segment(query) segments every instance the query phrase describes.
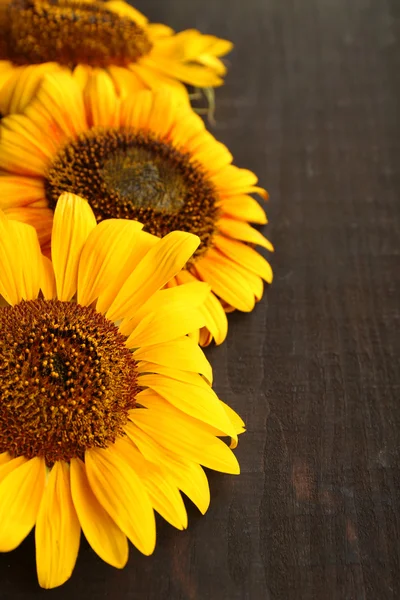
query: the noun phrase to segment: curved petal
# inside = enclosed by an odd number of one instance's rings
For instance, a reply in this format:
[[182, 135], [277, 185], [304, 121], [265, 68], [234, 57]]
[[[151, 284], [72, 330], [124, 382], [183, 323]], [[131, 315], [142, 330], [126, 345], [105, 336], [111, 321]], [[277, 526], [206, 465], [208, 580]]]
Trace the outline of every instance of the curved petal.
[[258, 202], [250, 196], [246, 195], [241, 195], [237, 196], [234, 196], [222, 199], [220, 203], [220, 207], [223, 213], [225, 213], [237, 219], [260, 224], [267, 224], [267, 218], [264, 210]]
[[146, 460], [142, 454], [138, 451], [129, 438], [120, 438], [115, 445], [117, 451], [129, 462], [145, 486], [154, 509], [167, 521], [173, 526], [181, 530], [186, 528], [188, 522], [186, 510], [181, 496], [176, 486], [173, 485], [168, 473], [159, 466]]
[[145, 487], [136, 473], [129, 463], [116, 452], [113, 445], [105, 449], [91, 449], [85, 452], [86, 471], [91, 488], [98, 501], [118, 526], [130, 540], [144, 555], [151, 555], [155, 546], [156, 534], [154, 513]]
[[197, 344], [187, 337], [182, 337], [171, 341], [145, 347], [138, 348], [134, 353], [135, 360], [147, 361], [166, 366], [203, 374], [211, 385], [213, 376], [212, 373], [212, 367], [202, 351]]
[[[0, 484], [0, 552], [6, 552], [14, 549], [24, 540], [34, 526], [37, 516], [45, 485], [45, 465], [43, 459], [37, 457], [30, 460], [16, 463], [16, 468], [12, 469]], [[3, 469], [11, 464], [2, 465]]]
[[84, 91], [84, 98], [88, 123], [90, 127], [118, 127], [120, 124], [119, 116], [120, 108], [120, 101], [116, 93], [113, 81], [104, 69], [94, 69], [90, 76]]
[[[190, 416], [223, 431], [225, 435], [236, 438], [236, 433], [217, 396], [210, 386], [205, 382], [199, 374], [192, 373], [155, 365], [149, 363], [147, 367], [142, 365], [142, 369], [150, 372], [139, 377], [139, 384], [144, 387], [148, 387], [178, 409]], [[145, 395], [142, 391], [136, 398], [140, 404]]]
[[95, 552], [106, 562], [117, 568], [124, 567], [128, 559], [128, 545], [126, 536], [115, 523], [98, 501], [91, 488], [88, 480], [84, 463], [79, 458], [71, 460], [71, 492], [74, 505], [81, 526], [84, 534], [87, 540]]
[[79, 260], [78, 277], [78, 292], [77, 301], [84, 306], [91, 304], [110, 284], [115, 286], [116, 293], [133, 268], [129, 257], [137, 239], [137, 235], [143, 226], [138, 222], [126, 220], [112, 219], [100, 222], [90, 233], [85, 243]]
[[58, 300], [67, 301], [73, 297], [77, 289], [79, 260], [85, 243], [90, 233], [96, 226], [96, 220], [88, 202], [79, 197], [69, 193], [63, 193], [59, 198], [54, 215], [54, 219], [52, 235], [52, 260], [54, 268]]
[[271, 283], [273, 278], [273, 273], [270, 264], [257, 251], [245, 244], [228, 238], [224, 236], [215, 235], [214, 240], [215, 246], [224, 254], [238, 264], [263, 278], [267, 283]]
[[186, 304], [177, 302], [170, 306], [161, 306], [158, 310], [151, 313], [144, 317], [126, 340], [126, 344], [128, 348], [136, 348], [170, 341], [187, 334], [196, 329], [203, 327], [205, 323], [205, 317], [199, 309], [195, 307], [187, 306]]
[[247, 278], [242, 274], [231, 269], [226, 270], [226, 261], [214, 249], [209, 249], [204, 258], [196, 262], [195, 268], [201, 279], [209, 283], [212, 287], [212, 291], [229, 304], [238, 309], [244, 312], [250, 312], [254, 307], [255, 303], [254, 294]]
[[80, 526], [71, 495], [69, 466], [64, 461], [57, 461], [50, 472], [39, 510], [35, 532], [37, 570], [39, 583], [44, 588], [48, 589], [60, 586], [70, 577], [74, 568], [78, 554], [80, 539]]
[[42, 280], [42, 258], [35, 229], [23, 223], [7, 219], [0, 210], [0, 293], [8, 303], [14, 305], [23, 299], [30, 300], [37, 298]]
[[210, 491], [207, 478], [202, 468], [197, 463], [184, 459], [176, 453], [172, 452], [161, 446], [150, 436], [132, 422], [130, 422], [124, 427], [127, 434], [146, 459], [158, 465], [162, 465], [167, 471], [175, 485], [190, 498], [203, 515], [207, 511], [210, 501]]
[[147, 253], [128, 278], [107, 312], [107, 317], [112, 320], [116, 320], [120, 318], [129, 316], [138, 307], [148, 300], [155, 292], [159, 290], [173, 277], [181, 270], [197, 248], [200, 242], [199, 238], [195, 235], [183, 232], [173, 231], [157, 242]]
[[248, 223], [225, 217], [218, 219], [218, 229], [223, 233], [229, 237], [243, 241], [256, 244], [261, 246], [272, 252], [274, 251], [273, 245], [257, 230], [252, 227]]
[[145, 401], [142, 398], [141, 403], [146, 402], [147, 409], [134, 409], [130, 411], [129, 418], [141, 429], [147, 433], [160, 444], [172, 452], [179, 453], [186, 460], [196, 462], [214, 470], [234, 474], [238, 474], [240, 470], [236, 457], [223, 441], [209, 433], [206, 428], [202, 428], [201, 422], [195, 420], [172, 406], [165, 404], [155, 406], [150, 396]]

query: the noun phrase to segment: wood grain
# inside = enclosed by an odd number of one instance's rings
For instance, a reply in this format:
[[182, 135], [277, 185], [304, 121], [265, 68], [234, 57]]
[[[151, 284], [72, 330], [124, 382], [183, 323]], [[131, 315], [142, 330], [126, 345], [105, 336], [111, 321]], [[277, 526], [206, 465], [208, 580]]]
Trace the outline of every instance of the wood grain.
[[[232, 314], [229, 337], [225, 346], [208, 351], [216, 372], [216, 390], [245, 418], [248, 429], [237, 450], [243, 471], [239, 478], [211, 474], [212, 506], [204, 519], [191, 507], [189, 530], [181, 534], [160, 521], [157, 551], [149, 559], [132, 550], [127, 568], [122, 573], [104, 565], [83, 542], [74, 576], [64, 587], [46, 594], [50, 598], [180, 600], [393, 600], [400, 599], [399, 553], [400, 491], [399, 450], [400, 404], [399, 340], [400, 138], [399, 114], [400, 4], [395, 0], [218, 0], [138, 0], [136, 6], [157, 21], [167, 22], [178, 29], [192, 27], [232, 39], [236, 45], [226, 86], [218, 91], [216, 135], [230, 147], [238, 164], [255, 170], [271, 193], [269, 234], [278, 249], [273, 260], [276, 280], [252, 315]], [[32, 536], [16, 552], [0, 557], [0, 598], [15, 599], [43, 597], [36, 585]]]

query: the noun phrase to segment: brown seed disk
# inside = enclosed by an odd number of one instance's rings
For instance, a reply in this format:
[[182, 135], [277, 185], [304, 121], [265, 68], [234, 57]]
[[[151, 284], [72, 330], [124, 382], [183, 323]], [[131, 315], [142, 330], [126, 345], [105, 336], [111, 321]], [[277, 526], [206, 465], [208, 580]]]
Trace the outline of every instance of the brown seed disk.
[[83, 457], [85, 450], [94, 447], [106, 447], [122, 434], [128, 418], [128, 411], [135, 406], [135, 397], [138, 392], [136, 364], [121, 335], [115, 325], [93, 309], [70, 302], [37, 300], [24, 301], [13, 307], [0, 308], [0, 386], [1, 392], [0, 415], [0, 452], [8, 451], [14, 457], [23, 455], [28, 458], [43, 456], [49, 466], [58, 460], [68, 460], [74, 457]]
[[217, 191], [200, 165], [193, 160], [190, 154], [181, 151], [168, 142], [150, 133], [141, 131], [94, 128], [63, 148], [55, 158], [47, 174], [45, 186], [49, 206], [54, 209], [60, 194], [65, 191], [73, 192], [88, 200], [98, 221], [109, 218], [121, 218], [138, 220], [144, 224], [144, 230], [162, 237], [174, 229], [198, 234], [202, 242], [195, 256], [201, 255], [212, 242], [219, 213], [217, 206]]
[[52, 61], [72, 67], [82, 63], [97, 67], [106, 67], [110, 65], [127, 66], [150, 52], [152, 45], [143, 29], [129, 18], [120, 16], [109, 10], [99, 2], [93, 4], [63, 0], [12, 0], [8, 5], [6, 26], [0, 49], [1, 56], [17, 64], [35, 64]]

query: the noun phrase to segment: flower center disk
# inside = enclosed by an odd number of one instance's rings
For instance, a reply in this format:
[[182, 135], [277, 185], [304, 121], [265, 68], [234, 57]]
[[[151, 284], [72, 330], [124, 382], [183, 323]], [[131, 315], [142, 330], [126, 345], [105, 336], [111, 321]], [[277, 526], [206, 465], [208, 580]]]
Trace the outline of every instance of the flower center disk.
[[82, 63], [97, 67], [106, 67], [110, 65], [127, 66], [150, 52], [152, 45], [143, 29], [129, 18], [120, 16], [109, 10], [99, 2], [89, 3], [83, 1], [65, 0], [12, 0], [7, 7], [7, 18], [4, 38], [1, 43], [0, 57], [10, 60], [17, 64], [35, 64], [52, 61], [72, 67]]
[[0, 377], [1, 385], [0, 422], [0, 452], [8, 451], [13, 456], [44, 457], [48, 466], [59, 460], [68, 460], [74, 457], [83, 457], [85, 450], [94, 447], [106, 447], [122, 434], [128, 418], [128, 411], [135, 406], [135, 398], [138, 391], [136, 363], [125, 344], [125, 339], [114, 325], [94, 309], [69, 302], [37, 300], [23, 301], [15, 306], [0, 309]]
[[63, 148], [54, 159], [47, 173], [45, 185], [47, 201], [53, 210], [60, 194], [65, 191], [77, 194], [88, 200], [98, 221], [109, 218], [121, 218], [137, 220], [144, 224], [145, 231], [161, 237], [174, 230], [186, 231], [198, 235], [202, 243], [195, 256], [200, 254], [211, 244], [219, 212], [217, 206], [217, 192], [200, 165], [192, 160], [190, 154], [181, 151], [168, 142], [148, 132], [125, 129], [111, 129], [94, 128]]

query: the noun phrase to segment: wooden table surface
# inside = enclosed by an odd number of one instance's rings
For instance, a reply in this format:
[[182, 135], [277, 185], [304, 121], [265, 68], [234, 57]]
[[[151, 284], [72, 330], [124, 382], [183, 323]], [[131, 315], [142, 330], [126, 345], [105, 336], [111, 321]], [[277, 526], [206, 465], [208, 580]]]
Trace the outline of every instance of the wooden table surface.
[[236, 45], [226, 86], [218, 91], [217, 123], [212, 131], [231, 148], [237, 164], [255, 170], [271, 194], [267, 232], [277, 248], [273, 261], [275, 281], [252, 315], [234, 314], [230, 319], [230, 337], [225, 345], [207, 352], [214, 366], [217, 392], [244, 416], [248, 429], [237, 450], [243, 471], [240, 478], [211, 473], [212, 505], [204, 518], [191, 506], [189, 531], [179, 532], [159, 520], [157, 552], [149, 559], [132, 549], [126, 569], [118, 572], [100, 561], [83, 540], [73, 579], [60, 589], [44, 593], [36, 584], [33, 536], [14, 552], [0, 557], [0, 597], [9, 600], [40, 597], [52, 599], [213, 600], [400, 600], [399, 549], [400, 499], [399, 456], [400, 401], [399, 349], [400, 243], [400, 127], [399, 123], [400, 5], [398, 0], [139, 0], [135, 4], [154, 20], [164, 21], [179, 29], [193, 27], [234, 40]]

